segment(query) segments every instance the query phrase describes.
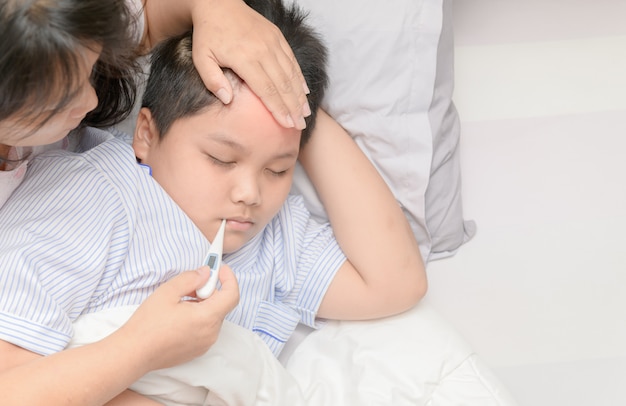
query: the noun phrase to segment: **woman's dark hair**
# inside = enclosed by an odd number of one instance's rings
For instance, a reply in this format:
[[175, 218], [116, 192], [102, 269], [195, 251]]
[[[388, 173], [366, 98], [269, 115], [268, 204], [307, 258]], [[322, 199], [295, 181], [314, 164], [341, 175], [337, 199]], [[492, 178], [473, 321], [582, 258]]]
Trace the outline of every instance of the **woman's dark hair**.
[[135, 18], [124, 0], [3, 0], [0, 4], [0, 39], [0, 121], [12, 116], [40, 126], [69, 103], [79, 81], [80, 48], [86, 48], [102, 52], [93, 69], [92, 82], [98, 97], [98, 106], [85, 117], [82, 124], [101, 127], [112, 125], [122, 120], [131, 112], [136, 96], [136, 80], [139, 70], [136, 60], [139, 34], [131, 27], [137, 27]]
[[[219, 102], [216, 96], [207, 90], [194, 66], [191, 53], [192, 37], [191, 32], [166, 40], [158, 45], [154, 50], [151, 61], [151, 70], [141, 106], [149, 108], [161, 138], [165, 135], [174, 121], [180, 118], [193, 115]], [[245, 2], [278, 27], [292, 48], [310, 90], [308, 100], [312, 113], [306, 120], [307, 126], [301, 137], [301, 145], [305, 144], [314, 128], [316, 113], [324, 94], [328, 80], [326, 70], [327, 51], [321, 40], [313, 30], [303, 22], [307, 15], [295, 5], [287, 9], [280, 0], [258, 0]], [[232, 71], [225, 69], [225, 73], [230, 79], [235, 89], [241, 80]]]

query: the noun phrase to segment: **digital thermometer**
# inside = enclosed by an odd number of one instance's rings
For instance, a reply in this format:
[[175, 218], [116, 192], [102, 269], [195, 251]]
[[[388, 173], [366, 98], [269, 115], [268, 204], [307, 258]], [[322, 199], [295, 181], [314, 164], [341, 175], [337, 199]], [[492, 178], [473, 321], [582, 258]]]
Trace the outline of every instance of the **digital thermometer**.
[[209, 267], [211, 271], [210, 277], [206, 283], [202, 288], [196, 290], [196, 294], [198, 298], [205, 299], [209, 297], [213, 292], [217, 284], [219, 272], [222, 260], [223, 243], [226, 221], [226, 219], [223, 219], [219, 229], [216, 234], [213, 241], [210, 246], [208, 253], [203, 263], [205, 265]]

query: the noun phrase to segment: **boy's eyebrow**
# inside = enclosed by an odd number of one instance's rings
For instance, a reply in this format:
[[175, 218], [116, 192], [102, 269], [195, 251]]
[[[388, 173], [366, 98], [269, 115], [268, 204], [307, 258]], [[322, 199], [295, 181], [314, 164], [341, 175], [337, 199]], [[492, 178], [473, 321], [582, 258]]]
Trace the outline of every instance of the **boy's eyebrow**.
[[[225, 134], [221, 133], [211, 133], [206, 136], [211, 138], [215, 141], [225, 145], [239, 151], [246, 151], [247, 148], [243, 145], [234, 140], [229, 136]], [[297, 158], [299, 153], [298, 149], [297, 150], [289, 151], [276, 155], [273, 159], [278, 159]]]
[[298, 153], [294, 152], [286, 152], [276, 156], [275, 159], [285, 159], [290, 158], [288, 159], [296, 158], [298, 157]]
[[245, 147], [239, 143], [235, 141], [229, 136], [225, 134], [221, 133], [207, 133], [207, 137], [212, 139], [213, 140], [230, 147], [237, 150], [241, 151], [245, 150]]

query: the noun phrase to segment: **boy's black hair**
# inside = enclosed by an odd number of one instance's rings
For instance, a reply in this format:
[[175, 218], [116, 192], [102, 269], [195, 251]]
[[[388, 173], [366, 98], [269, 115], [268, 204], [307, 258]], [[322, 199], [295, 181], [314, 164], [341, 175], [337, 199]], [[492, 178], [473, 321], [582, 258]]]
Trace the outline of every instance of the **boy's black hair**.
[[[193, 64], [191, 53], [192, 39], [191, 32], [164, 41], [155, 48], [151, 60], [151, 71], [143, 98], [142, 106], [150, 109], [160, 136], [164, 137], [174, 121], [180, 118], [196, 114], [214, 104], [221, 103], [205, 86]], [[307, 127], [302, 132], [300, 145], [304, 145], [309, 138], [314, 127], [316, 115], [327, 85], [326, 61], [327, 51], [320, 38], [304, 21], [307, 15], [295, 4], [288, 8], [279, 0], [246, 0], [246, 3], [279, 28], [290, 45], [299, 64], [310, 91], [308, 99], [312, 114], [306, 118]], [[230, 78], [235, 91], [241, 80], [229, 69], [224, 69], [226, 75]]]

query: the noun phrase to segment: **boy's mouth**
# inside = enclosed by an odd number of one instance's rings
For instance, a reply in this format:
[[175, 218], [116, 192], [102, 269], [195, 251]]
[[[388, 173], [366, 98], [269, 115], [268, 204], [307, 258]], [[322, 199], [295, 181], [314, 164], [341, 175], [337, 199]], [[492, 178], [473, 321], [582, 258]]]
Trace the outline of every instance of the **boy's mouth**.
[[235, 231], [247, 231], [254, 226], [254, 222], [250, 218], [240, 217], [227, 218], [227, 225], [228, 229]]

